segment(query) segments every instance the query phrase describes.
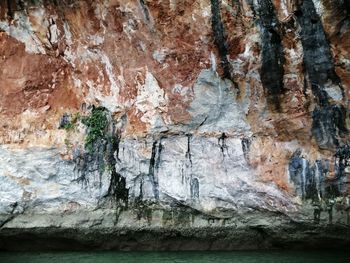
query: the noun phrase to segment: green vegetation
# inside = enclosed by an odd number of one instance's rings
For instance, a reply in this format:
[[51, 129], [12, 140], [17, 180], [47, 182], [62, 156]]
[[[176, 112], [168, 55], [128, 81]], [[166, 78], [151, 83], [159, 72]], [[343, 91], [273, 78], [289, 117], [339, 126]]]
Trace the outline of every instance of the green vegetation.
[[66, 139], [65, 137], [64, 142], [67, 148], [71, 148], [72, 146], [72, 145], [71, 141], [67, 138]]
[[94, 143], [98, 140], [105, 139], [106, 135], [105, 135], [108, 122], [106, 114], [106, 109], [103, 107], [98, 107], [93, 109], [90, 116], [84, 117], [81, 118], [82, 123], [88, 128], [88, 133], [85, 140], [85, 145], [86, 149], [90, 152], [92, 152]]
[[[65, 129], [67, 131], [74, 131], [76, 127], [77, 122], [81, 120], [81, 116], [79, 112], [76, 112], [71, 118], [70, 122], [68, 118], [68, 122], [64, 124], [63, 129]], [[70, 115], [65, 115], [67, 119], [67, 117]]]
[[76, 124], [80, 119], [81, 121], [81, 117], [80, 112], [77, 112], [73, 115], [71, 123], [72, 122], [74, 124]]
[[112, 173], [113, 169], [113, 166], [110, 164], [108, 164], [104, 167], [104, 171], [109, 172], [107, 173]]
[[65, 124], [63, 128], [68, 131], [70, 131], [74, 130], [75, 126], [72, 122]]

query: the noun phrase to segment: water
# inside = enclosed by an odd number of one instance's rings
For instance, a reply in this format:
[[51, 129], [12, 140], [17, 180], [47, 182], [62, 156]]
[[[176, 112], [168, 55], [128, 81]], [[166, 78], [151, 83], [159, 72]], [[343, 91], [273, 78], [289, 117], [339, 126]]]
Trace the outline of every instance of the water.
[[225, 263], [229, 262], [238, 263], [307, 263], [320, 263], [324, 262], [331, 263], [350, 263], [350, 252], [340, 251], [332, 251], [328, 252], [322, 251], [304, 252], [296, 251], [238, 251], [236, 252], [20, 252], [0, 253], [0, 262], [3, 263], [212, 263]]

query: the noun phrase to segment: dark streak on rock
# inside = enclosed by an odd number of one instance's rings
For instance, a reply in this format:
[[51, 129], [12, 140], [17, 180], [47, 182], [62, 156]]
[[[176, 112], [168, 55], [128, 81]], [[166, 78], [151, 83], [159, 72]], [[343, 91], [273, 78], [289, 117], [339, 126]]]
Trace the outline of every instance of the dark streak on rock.
[[192, 161], [191, 152], [190, 141], [192, 136], [190, 135], [192, 134], [188, 134], [187, 137], [187, 150], [185, 156], [189, 161], [192, 167]]
[[227, 135], [225, 133], [221, 133], [223, 134], [218, 138], [218, 143], [220, 147], [222, 153], [224, 156], [224, 151], [226, 150], [227, 152], [228, 146], [226, 144]]
[[150, 19], [150, 15], [148, 9], [144, 0], [140, 0], [140, 4], [143, 12], [145, 16], [147, 22], [148, 21], [149, 23]]
[[297, 151], [293, 153], [292, 157], [290, 160], [288, 168], [289, 170], [289, 174], [290, 178], [294, 185], [296, 189], [296, 193], [304, 198], [305, 196], [304, 188], [305, 184], [302, 173], [303, 168], [303, 164], [302, 162], [303, 160], [301, 156], [301, 152], [302, 151], [298, 150]]
[[124, 177], [116, 171], [116, 165], [117, 161], [120, 161], [119, 156], [119, 148], [121, 137], [120, 132], [116, 130], [115, 125], [112, 119], [107, 125], [103, 131], [104, 135], [93, 141], [90, 150], [85, 150], [75, 149], [73, 153], [73, 158], [75, 165], [75, 170], [79, 177], [74, 181], [81, 182], [86, 188], [88, 185], [90, 176], [98, 174], [100, 182], [100, 186], [102, 187], [102, 177], [107, 169], [110, 174], [110, 181], [107, 193], [103, 198], [113, 198], [115, 202], [117, 211], [116, 212], [117, 221], [121, 211], [128, 209], [128, 203], [129, 191], [126, 187], [126, 181]]
[[159, 195], [158, 182], [158, 178], [156, 177], [155, 170], [156, 159], [157, 149], [157, 141], [154, 141], [152, 145], [152, 149], [150, 162], [149, 167], [149, 173], [148, 173], [150, 180], [152, 184], [154, 196], [156, 200], [159, 200]]
[[159, 169], [161, 160], [161, 153], [163, 149], [163, 144], [162, 146], [161, 139], [158, 145], [158, 150], [157, 157], [155, 165], [156, 169]]
[[195, 178], [191, 179], [190, 185], [191, 191], [191, 196], [192, 200], [197, 201], [199, 200], [199, 182], [198, 178]]
[[337, 150], [335, 154], [336, 163], [335, 168], [336, 166], [336, 177], [335, 179], [339, 181], [341, 186], [340, 191], [345, 193], [346, 189], [346, 179], [347, 175], [345, 171], [346, 167], [350, 166], [350, 145], [346, 143], [346, 145], [337, 148]]
[[313, 113], [313, 118], [312, 133], [316, 140], [320, 148], [329, 149], [339, 145], [338, 136], [342, 133], [346, 133], [347, 131], [345, 123], [346, 113], [343, 106], [331, 105], [329, 101], [330, 99], [324, 87], [329, 83], [340, 88], [344, 94], [340, 79], [336, 74], [330, 50], [329, 44], [326, 38], [323, 27], [312, 0], [304, 0], [295, 13], [298, 22], [301, 28], [301, 40], [304, 52], [304, 64], [314, 96], [318, 105]]
[[347, 134], [347, 129], [345, 125], [346, 119], [346, 109], [341, 105], [328, 105], [330, 106], [316, 107], [312, 115], [313, 120], [312, 127], [312, 133], [317, 142], [319, 147], [324, 149], [331, 148], [334, 146], [339, 146], [339, 139], [343, 137]]
[[[10, 213], [10, 216], [6, 219], [4, 221], [0, 222], [0, 228], [4, 227], [7, 223], [13, 220], [16, 216], [16, 214], [14, 213], [17, 207], [18, 207], [18, 203], [16, 202], [11, 205], [12, 209]], [[24, 212], [23, 210], [22, 214]]]
[[12, 1], [14, 0], [7, 0], [7, 14], [10, 19], [13, 19], [14, 17], [14, 8], [13, 3], [15, 6], [15, 2]]
[[140, 191], [137, 201], [140, 202], [142, 202], [143, 198], [143, 178], [141, 178], [139, 191]]
[[350, 1], [346, 0], [344, 0], [344, 7], [348, 15], [350, 15]]
[[115, 153], [119, 151], [119, 145], [121, 137], [119, 133], [114, 137], [109, 137], [107, 140], [106, 155], [105, 157], [107, 165], [110, 167], [111, 173], [111, 177], [110, 184], [108, 189], [107, 196], [113, 196], [116, 202], [118, 211], [117, 210], [117, 215], [119, 215], [120, 211], [126, 210], [128, 207], [128, 201], [129, 191], [126, 187], [126, 181], [124, 177], [116, 171], [115, 165], [116, 167], [117, 160], [115, 157]]
[[230, 62], [228, 60], [228, 55], [227, 38], [225, 32], [224, 26], [221, 19], [221, 13], [220, 8], [221, 4], [221, 0], [211, 0], [212, 23], [212, 32], [213, 30], [215, 44], [218, 49], [219, 55], [220, 55], [221, 65], [223, 69], [223, 77], [229, 79], [234, 82], [233, 77], [232, 79], [231, 73], [232, 71]]
[[68, 126], [71, 122], [71, 115], [67, 114], [69, 113], [64, 113], [60, 120], [58, 128], [61, 129], [65, 128], [67, 124]]
[[114, 197], [116, 204], [116, 220], [117, 222], [121, 211], [124, 211], [128, 209], [128, 199], [129, 191], [126, 187], [126, 181], [124, 177], [120, 174], [115, 171], [115, 169], [112, 169], [110, 184], [108, 190], [107, 195], [104, 197]]
[[249, 163], [249, 154], [251, 142], [252, 141], [248, 138], [243, 138], [241, 142], [242, 146], [242, 150], [246, 161]]
[[[312, 0], [304, 0], [299, 8], [298, 13], [296, 16], [298, 23], [300, 24], [301, 30], [300, 36], [304, 52], [304, 60], [305, 68], [308, 74], [311, 83], [313, 87], [313, 91], [317, 89], [322, 89], [316, 92], [316, 96], [322, 96], [322, 92], [325, 84], [330, 80], [335, 84], [340, 85], [340, 80], [335, 72], [329, 45], [320, 19], [317, 13]], [[320, 99], [322, 102], [324, 98], [320, 97]]]
[[[305, 200], [308, 199], [315, 201], [315, 209], [319, 210], [321, 200], [327, 201], [340, 196], [346, 192], [346, 179], [345, 168], [348, 164], [348, 159], [349, 153], [347, 148], [338, 148], [337, 154], [335, 156], [335, 164], [336, 176], [332, 177], [326, 176], [330, 171], [331, 161], [327, 160], [316, 160], [313, 165], [301, 155], [301, 151], [299, 149], [293, 154], [288, 166], [290, 178], [296, 189], [296, 193]], [[315, 220], [318, 221], [318, 211], [315, 211]]]
[[280, 110], [280, 96], [283, 91], [283, 85], [284, 65], [285, 61], [281, 37], [280, 34], [280, 25], [276, 16], [274, 7], [271, 0], [258, 0], [257, 8], [253, 8], [258, 18], [258, 24], [260, 25], [262, 45], [262, 64], [260, 72], [261, 80], [264, 88], [267, 92], [268, 103], [274, 106], [276, 110]]

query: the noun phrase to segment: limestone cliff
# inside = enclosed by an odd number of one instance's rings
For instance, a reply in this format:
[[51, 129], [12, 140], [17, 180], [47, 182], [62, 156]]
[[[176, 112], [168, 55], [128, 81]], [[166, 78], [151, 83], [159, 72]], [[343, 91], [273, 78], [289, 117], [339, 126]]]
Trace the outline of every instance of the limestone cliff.
[[[179, 240], [197, 242], [198, 248], [213, 249], [275, 247], [298, 243], [338, 245], [350, 243], [350, 155], [349, 130], [350, 52], [350, 3], [346, 0], [98, 0], [0, 0], [0, 248], [10, 248], [32, 235], [37, 239], [78, 240], [82, 246], [113, 248], [137, 247], [186, 249]], [[163, 238], [161, 243], [153, 243], [143, 236], [148, 234]]]

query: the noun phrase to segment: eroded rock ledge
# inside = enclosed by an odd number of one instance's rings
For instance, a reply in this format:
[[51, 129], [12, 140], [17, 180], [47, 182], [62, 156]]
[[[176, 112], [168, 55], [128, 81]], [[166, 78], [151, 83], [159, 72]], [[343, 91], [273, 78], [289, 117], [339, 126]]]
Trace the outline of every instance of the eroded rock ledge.
[[342, 226], [330, 226], [325, 229], [318, 227], [299, 224], [289, 223], [288, 226], [275, 228], [256, 226], [239, 228], [225, 227], [190, 228], [152, 228], [132, 229], [128, 228], [114, 229], [110, 228], [102, 229], [52, 228], [17, 229], [2, 229], [0, 233], [1, 239], [0, 244], [1, 250], [14, 250], [18, 251], [35, 250], [97, 250], [145, 251], [154, 250], [160, 251], [215, 250], [268, 249], [346, 249], [349, 244], [349, 228]]

